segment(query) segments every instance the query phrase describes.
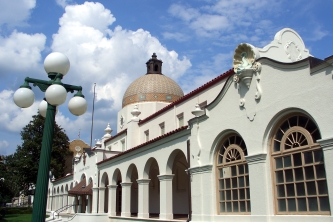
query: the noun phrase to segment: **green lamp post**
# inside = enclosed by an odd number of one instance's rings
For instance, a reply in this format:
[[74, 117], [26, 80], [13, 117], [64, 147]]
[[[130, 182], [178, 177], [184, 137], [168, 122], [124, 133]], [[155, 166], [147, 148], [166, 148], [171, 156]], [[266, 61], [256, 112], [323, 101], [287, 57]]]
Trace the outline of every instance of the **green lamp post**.
[[32, 222], [44, 222], [45, 218], [47, 201], [48, 185], [52, 145], [53, 140], [56, 109], [57, 107], [65, 102], [67, 97], [67, 93], [77, 91], [73, 98], [69, 102], [68, 106], [71, 113], [77, 116], [84, 114], [87, 109], [87, 103], [82, 93], [82, 87], [72, 85], [64, 84], [60, 81], [67, 73], [70, 67], [69, 59], [61, 53], [57, 52], [53, 52], [46, 57], [44, 61], [44, 67], [50, 80], [42, 80], [26, 77], [24, 83], [14, 94], [14, 101], [16, 105], [22, 108], [30, 107], [34, 101], [34, 94], [29, 85], [30, 82], [34, 86], [38, 86], [41, 91], [45, 92], [45, 100], [43, 100], [39, 106], [39, 113], [46, 118], [45, 119], [40, 158], [37, 179], [33, 208]]

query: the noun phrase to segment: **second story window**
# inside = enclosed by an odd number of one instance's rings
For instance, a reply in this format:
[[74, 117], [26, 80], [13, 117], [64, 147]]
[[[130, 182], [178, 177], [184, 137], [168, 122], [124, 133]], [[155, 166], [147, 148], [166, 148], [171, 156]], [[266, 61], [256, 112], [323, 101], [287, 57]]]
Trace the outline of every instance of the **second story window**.
[[145, 142], [149, 141], [149, 130], [147, 130], [144, 132], [145, 136]]
[[160, 124], [159, 123], [161, 135], [164, 135], [165, 133], [165, 123], [164, 122]]
[[178, 127], [180, 127], [184, 126], [184, 116], [182, 112], [181, 114], [179, 114], [177, 115], [178, 121]]
[[125, 151], [125, 140], [121, 140], [121, 147], [122, 151]]

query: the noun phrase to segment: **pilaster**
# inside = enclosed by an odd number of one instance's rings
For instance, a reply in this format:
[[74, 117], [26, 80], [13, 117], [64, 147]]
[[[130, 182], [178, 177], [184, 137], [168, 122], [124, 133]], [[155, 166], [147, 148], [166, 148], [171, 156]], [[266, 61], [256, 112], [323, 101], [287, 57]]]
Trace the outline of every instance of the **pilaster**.
[[169, 220], [173, 219], [173, 214], [172, 207], [173, 201], [172, 196], [173, 198], [172, 180], [174, 176], [173, 174], [171, 175], [158, 175], [157, 177], [159, 178], [160, 184], [160, 219], [164, 219]]
[[130, 217], [131, 215], [130, 209], [131, 201], [131, 188], [132, 182], [123, 182], [125, 183], [121, 183], [122, 189], [122, 209], [121, 216], [126, 217]]
[[247, 162], [249, 171], [250, 193], [251, 211], [251, 215], [268, 215], [273, 212], [272, 204], [268, 204], [268, 200], [272, 198], [268, 188], [269, 183], [267, 176], [267, 169], [271, 169], [267, 164], [267, 153], [260, 153], [249, 156], [246, 156], [245, 158]]
[[98, 213], [104, 213], [104, 209], [105, 195], [105, 191], [106, 187], [99, 187], [99, 202]]
[[97, 213], [98, 211], [98, 200], [99, 188], [97, 187], [93, 187], [92, 189], [93, 193], [92, 208], [92, 213]]
[[117, 185], [110, 185], [108, 186], [109, 192], [109, 201], [108, 208], [109, 208], [108, 210], [109, 216], [116, 216], [116, 195]]
[[[333, 186], [333, 137], [332, 137], [330, 138], [329, 138], [318, 140], [317, 141], [320, 145], [321, 146], [323, 151], [325, 168], [326, 174], [327, 187], [329, 188]], [[328, 196], [330, 204], [330, 211], [333, 212], [333, 191], [332, 189], [328, 189]]]
[[150, 179], [139, 179], [137, 180], [138, 186], [138, 218], [149, 218], [149, 185]]

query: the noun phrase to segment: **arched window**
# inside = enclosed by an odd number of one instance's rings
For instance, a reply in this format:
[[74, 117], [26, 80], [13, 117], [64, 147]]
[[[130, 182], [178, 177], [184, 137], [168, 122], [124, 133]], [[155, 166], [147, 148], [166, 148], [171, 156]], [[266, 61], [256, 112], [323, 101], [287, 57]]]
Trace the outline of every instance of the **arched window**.
[[272, 139], [272, 154], [273, 176], [275, 197], [276, 213], [279, 214], [330, 214], [330, 210], [329, 203], [324, 162], [322, 149], [316, 141], [321, 138], [320, 133], [315, 123], [307, 117], [302, 115], [293, 115], [282, 122], [276, 129]]
[[154, 66], [154, 71], [157, 72], [158, 70], [158, 65], [156, 63]]
[[218, 185], [217, 183], [218, 203], [218, 212], [222, 214], [228, 213], [235, 214], [245, 214], [251, 212], [250, 201], [250, 190], [249, 179], [248, 166], [246, 162], [245, 157], [247, 154], [246, 146], [242, 138], [236, 134], [232, 134], [223, 140], [217, 153], [216, 161], [217, 173], [217, 177]]

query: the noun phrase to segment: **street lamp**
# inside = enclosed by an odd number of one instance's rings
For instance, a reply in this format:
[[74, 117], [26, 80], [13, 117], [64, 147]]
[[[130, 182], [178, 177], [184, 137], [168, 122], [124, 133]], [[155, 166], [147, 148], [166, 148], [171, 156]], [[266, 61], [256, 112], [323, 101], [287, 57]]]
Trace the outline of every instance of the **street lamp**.
[[78, 116], [84, 114], [87, 109], [87, 103], [82, 93], [82, 87], [72, 85], [64, 84], [60, 81], [68, 72], [70, 65], [68, 58], [60, 52], [53, 52], [46, 57], [44, 61], [44, 68], [47, 73], [50, 80], [42, 80], [26, 77], [24, 83], [14, 94], [14, 101], [16, 105], [22, 108], [30, 107], [34, 101], [34, 94], [29, 85], [29, 83], [39, 87], [41, 91], [45, 92], [45, 97], [46, 101], [43, 100], [39, 106], [39, 111], [41, 115], [45, 117], [44, 129], [42, 141], [42, 145], [39, 165], [33, 209], [32, 222], [44, 222], [45, 220], [47, 198], [49, 174], [51, 154], [54, 130], [56, 107], [62, 104], [66, 101], [67, 93], [77, 91], [73, 98], [69, 102], [68, 108], [72, 114]]

